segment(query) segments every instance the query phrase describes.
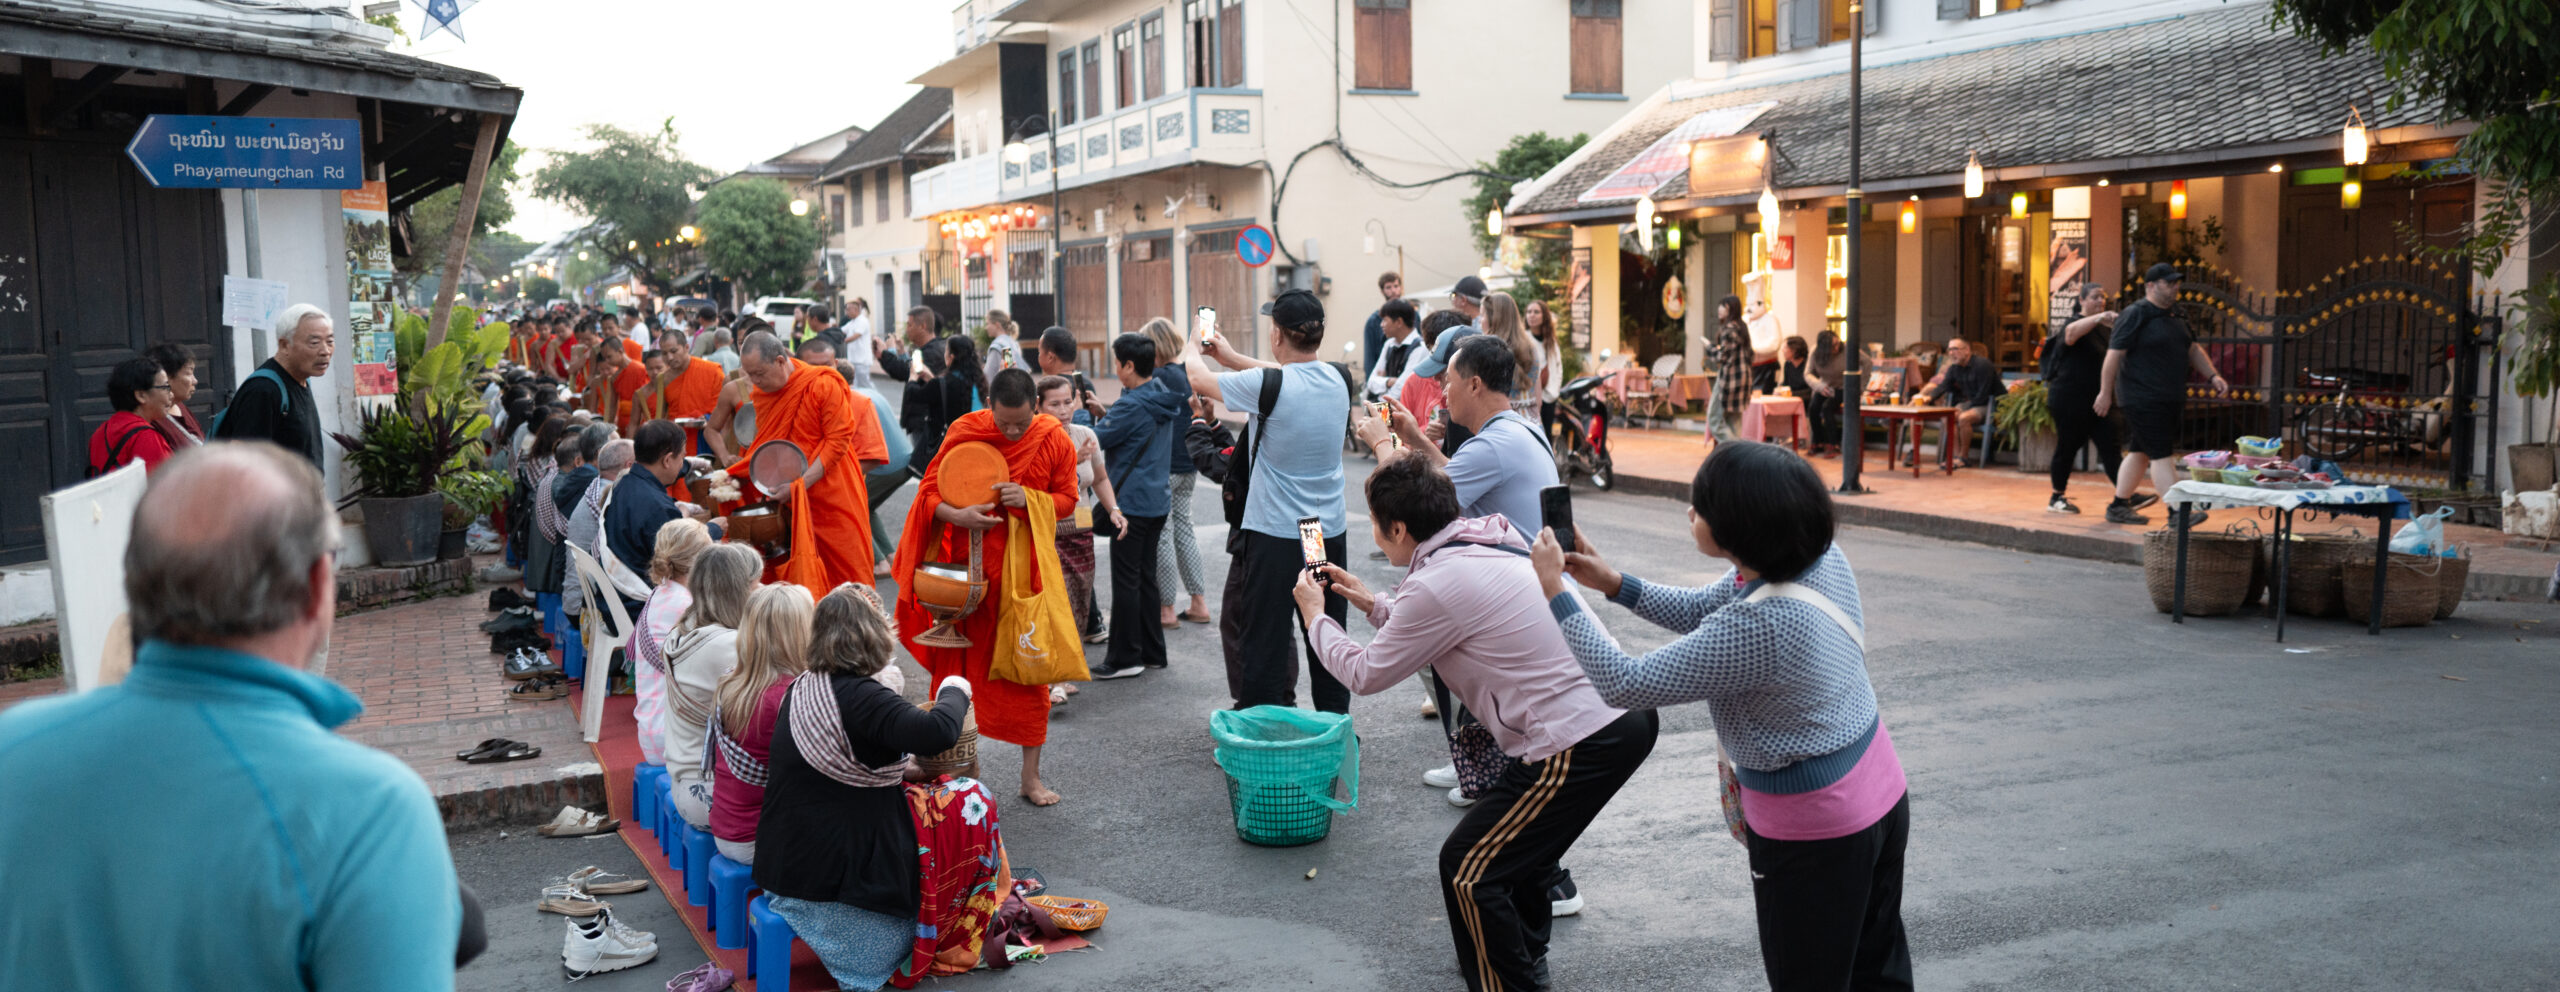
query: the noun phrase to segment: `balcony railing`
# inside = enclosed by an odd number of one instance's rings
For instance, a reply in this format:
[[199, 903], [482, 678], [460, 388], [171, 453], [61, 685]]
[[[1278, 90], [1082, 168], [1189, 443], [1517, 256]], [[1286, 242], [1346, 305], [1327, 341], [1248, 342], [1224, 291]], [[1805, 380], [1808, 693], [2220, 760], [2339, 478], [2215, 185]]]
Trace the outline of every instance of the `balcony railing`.
[[922, 218], [949, 211], [980, 207], [997, 201], [1000, 196], [998, 177], [1002, 164], [1000, 155], [989, 153], [956, 160], [918, 173], [909, 178], [909, 209], [911, 217]]
[[[1150, 102], [1062, 128], [1057, 136], [1058, 180], [1068, 188], [1109, 175], [1121, 175], [1190, 162], [1241, 164], [1262, 156], [1264, 116], [1259, 92], [1196, 89], [1179, 91]], [[1008, 200], [1047, 191], [1049, 145], [1046, 137], [1033, 139], [1029, 162], [1002, 164], [1001, 195]]]

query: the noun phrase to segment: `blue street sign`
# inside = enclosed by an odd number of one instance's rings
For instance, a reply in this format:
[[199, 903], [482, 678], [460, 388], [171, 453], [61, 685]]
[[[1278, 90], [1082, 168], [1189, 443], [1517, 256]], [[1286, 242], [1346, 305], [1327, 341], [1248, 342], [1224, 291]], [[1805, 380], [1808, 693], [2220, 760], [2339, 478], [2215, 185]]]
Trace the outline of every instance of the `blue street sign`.
[[248, 118], [215, 116], [151, 115], [127, 146], [128, 155], [156, 188], [357, 189], [363, 185], [363, 166], [359, 120], [347, 119]]
[[1260, 267], [1270, 262], [1275, 254], [1274, 236], [1269, 228], [1259, 225], [1250, 225], [1238, 233], [1236, 250], [1241, 260], [1249, 267]]

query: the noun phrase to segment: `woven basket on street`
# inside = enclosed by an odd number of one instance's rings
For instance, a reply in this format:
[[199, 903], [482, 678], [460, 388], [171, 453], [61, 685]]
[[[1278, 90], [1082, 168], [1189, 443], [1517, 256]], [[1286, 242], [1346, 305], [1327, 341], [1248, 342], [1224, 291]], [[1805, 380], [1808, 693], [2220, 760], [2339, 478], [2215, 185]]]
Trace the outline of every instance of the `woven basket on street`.
[[[979, 735], [975, 707], [965, 713], [960, 735], [953, 747], [939, 754], [915, 756], [914, 761], [918, 769], [930, 775], [952, 774], [967, 777], [975, 777], [978, 760]], [[919, 705], [920, 709], [931, 710], [935, 702], [929, 699]]]
[[2466, 557], [2448, 557], [2440, 559], [2442, 570], [2438, 577], [2438, 599], [2434, 615], [2435, 619], [2445, 619], [2451, 617], [2459, 607], [2464, 598], [2471, 559]]
[[1043, 908], [1061, 929], [1080, 932], [1093, 930], [1102, 925], [1109, 911], [1108, 905], [1097, 901], [1046, 895], [1028, 896], [1025, 901]]
[[2374, 550], [2371, 539], [2352, 534], [2308, 534], [2295, 536], [2286, 577], [2286, 610], [2294, 616], [2335, 617], [2342, 615], [2339, 569], [2344, 562], [2360, 559], [2370, 563]]
[[[2437, 608], [2442, 559], [2426, 555], [2392, 554], [2386, 568], [2382, 608], [2382, 625], [2388, 627], [2420, 626], [2432, 622]], [[2374, 565], [2369, 557], [2342, 563], [2339, 569], [2345, 615], [2356, 623], [2367, 623], [2372, 614]]]
[[[2189, 540], [2185, 613], [2197, 616], [2222, 616], [2237, 612], [2246, 593], [2255, 556], [2255, 540], [2235, 535], [2190, 531]], [[2156, 610], [2170, 613], [2175, 599], [2177, 536], [2173, 528], [2164, 528], [2144, 535], [2144, 562], [2146, 585]]]

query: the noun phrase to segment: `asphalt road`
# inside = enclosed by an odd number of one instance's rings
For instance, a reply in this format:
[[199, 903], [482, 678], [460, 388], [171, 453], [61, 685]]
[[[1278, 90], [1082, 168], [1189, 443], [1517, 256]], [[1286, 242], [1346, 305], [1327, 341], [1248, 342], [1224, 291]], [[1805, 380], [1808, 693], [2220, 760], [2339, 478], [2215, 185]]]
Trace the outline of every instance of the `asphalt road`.
[[[2295, 621], [2283, 646], [2263, 618], [2197, 619], [2180, 628], [2150, 609], [2136, 569], [1853, 528], [1839, 539], [1862, 579], [1875, 687], [1913, 785], [1905, 915], [1923, 987], [2024, 989], [2551, 988], [2559, 971], [2559, 791], [2552, 779], [2551, 714], [2560, 708], [2560, 616], [2544, 605], [2468, 603], [2457, 620], [2370, 637], [2341, 621]], [[1321, 843], [1294, 849], [1261, 849], [1237, 841], [1205, 724], [1228, 701], [1214, 630], [1188, 624], [1170, 633], [1171, 669], [1093, 686], [1056, 713], [1045, 770], [1063, 805], [1001, 810], [1013, 863], [1040, 870], [1059, 893], [1102, 899], [1114, 908], [1093, 949], [997, 975], [980, 972], [936, 987], [1060, 990], [1327, 989], [1461, 989], [1434, 871], [1436, 846], [1460, 814], [1418, 778], [1447, 754], [1411, 683], [1353, 704], [1364, 746], [1361, 801]], [[1667, 709], [1657, 750], [1566, 860], [1590, 905], [1578, 919], [1559, 921], [1550, 961], [1558, 989], [1761, 989], [1762, 980], [1743, 853], [1725, 834], [1714, 794], [1712, 729], [1703, 706]], [[455, 838], [462, 874], [491, 904], [493, 951], [459, 975], [464, 990], [557, 987], [561, 919], [529, 910], [541, 880], [588, 863], [637, 870], [618, 843], [480, 835]], [[1680, 503], [1576, 490], [1585, 532], [1625, 571], [1661, 581], [1701, 584], [1722, 571], [1692, 549]], [[648, 990], [702, 960], [660, 900], [623, 895], [627, 921], [667, 940], [660, 963], [581, 986]], [[1224, 572], [1213, 491], [1196, 497], [1213, 605]], [[1653, 648], [1673, 638], [1610, 605], [1601, 616], [1631, 649]], [[1354, 514], [1354, 569], [1378, 588], [1396, 571], [1367, 558], [1367, 522]], [[984, 775], [1010, 791], [1019, 751], [989, 743]]]

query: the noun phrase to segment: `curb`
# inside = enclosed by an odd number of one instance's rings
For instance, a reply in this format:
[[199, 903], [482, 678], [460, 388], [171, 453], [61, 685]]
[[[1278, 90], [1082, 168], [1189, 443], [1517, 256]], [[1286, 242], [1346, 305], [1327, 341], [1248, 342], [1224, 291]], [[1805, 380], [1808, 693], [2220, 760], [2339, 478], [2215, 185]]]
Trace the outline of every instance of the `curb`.
[[548, 822], [563, 805], [598, 807], [607, 802], [603, 773], [599, 770], [544, 781], [498, 786], [436, 796], [436, 801], [447, 833], [497, 826], [513, 826]]

